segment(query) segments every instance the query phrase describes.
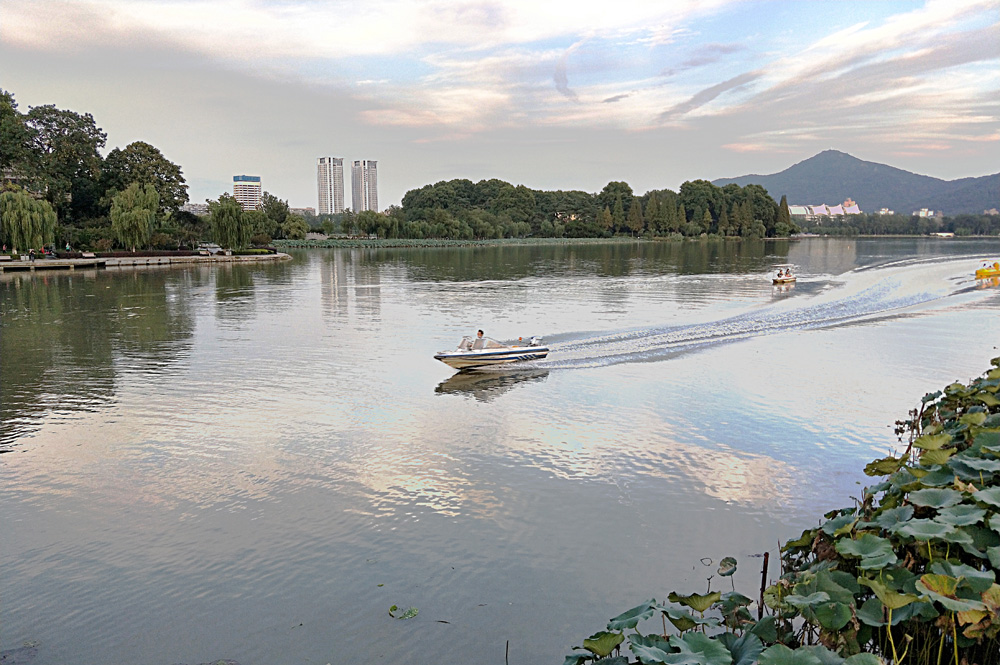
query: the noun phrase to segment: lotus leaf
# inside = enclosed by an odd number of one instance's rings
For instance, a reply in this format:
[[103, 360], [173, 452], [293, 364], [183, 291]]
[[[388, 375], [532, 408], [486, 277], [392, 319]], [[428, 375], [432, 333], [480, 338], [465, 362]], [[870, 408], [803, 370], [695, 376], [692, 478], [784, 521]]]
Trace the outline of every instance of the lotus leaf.
[[402, 611], [401, 612], [397, 605], [392, 605], [389, 609], [389, 614], [394, 618], [402, 620], [409, 619], [417, 616], [419, 610], [414, 607], [410, 607]]
[[955, 478], [955, 472], [946, 466], [942, 466], [931, 471], [921, 479], [922, 485], [926, 487], [941, 487], [951, 485]]
[[888, 457], [873, 461], [865, 466], [864, 473], [869, 476], [884, 476], [894, 473], [902, 467], [905, 463], [905, 458], [896, 458]]
[[802, 650], [793, 650], [782, 644], [776, 644], [769, 647], [761, 653], [759, 660], [759, 665], [823, 665], [817, 656]]
[[963, 464], [970, 468], [978, 471], [991, 473], [1000, 472], [1000, 460], [996, 459], [989, 459], [963, 456], [962, 460]]
[[[1000, 428], [1000, 413], [995, 413], [988, 416], [986, 420], [980, 425], [984, 428]], [[989, 382], [992, 383], [1000, 383], [1000, 382]]]
[[843, 571], [820, 571], [816, 577], [816, 587], [817, 591], [826, 592], [832, 601], [848, 604], [853, 604], [854, 594], [859, 592], [860, 588], [857, 584], [855, 577]]
[[707, 594], [693, 594], [685, 596], [680, 595], [673, 591], [669, 596], [669, 601], [680, 603], [689, 607], [701, 613], [705, 611], [721, 598], [721, 592], [714, 592]]
[[570, 654], [565, 657], [563, 665], [582, 665], [588, 661], [592, 660], [593, 656], [586, 654]]
[[814, 612], [821, 626], [829, 630], [838, 631], [846, 625], [852, 619], [852, 614], [851, 607], [843, 603], [837, 602], [826, 603], [814, 608]]
[[991, 506], [1000, 508], [1000, 486], [983, 489], [973, 493], [972, 498], [977, 502], [984, 503]]
[[932, 600], [925, 600], [912, 603], [898, 610], [894, 610], [892, 624], [895, 625], [906, 622], [913, 618], [929, 619], [933, 619], [940, 616], [940, 612], [934, 607]]
[[897, 559], [890, 541], [886, 539], [867, 533], [854, 540], [843, 538], [838, 540], [835, 547], [838, 552], [845, 556], [860, 557], [863, 561], [858, 565], [863, 569], [869, 569], [882, 568], [888, 565], [895, 563]]
[[985, 510], [976, 506], [967, 504], [959, 504], [940, 510], [935, 520], [955, 526], [968, 526], [981, 522], [986, 513]]
[[639, 658], [640, 662], [645, 663], [663, 663], [668, 662], [664, 659], [674, 652], [668, 640], [661, 636], [653, 634], [644, 636], [637, 634], [629, 635], [629, 647], [633, 654]]
[[1000, 568], [1000, 546], [996, 546], [987, 549], [987, 555], [988, 559], [992, 565], [996, 568]]
[[967, 392], [966, 388], [961, 382], [956, 382], [947, 386], [946, 386], [944, 390], [945, 394], [949, 396], [962, 395]]
[[980, 426], [986, 419], [987, 415], [982, 412], [969, 412], [959, 417], [959, 422], [968, 425]]
[[815, 592], [807, 596], [795, 595], [789, 595], [784, 599], [788, 604], [800, 610], [817, 606], [821, 604], [830, 602], [830, 598], [828, 594], [824, 592]]
[[924, 574], [916, 584], [917, 590], [938, 602], [951, 611], [960, 611], [986, 608], [982, 601], [960, 598], [956, 595], [960, 580], [947, 575], [933, 574]]
[[697, 617], [693, 615], [685, 610], [665, 605], [661, 605], [657, 607], [671, 622], [679, 631], [683, 632], [700, 625], [709, 626], [718, 626], [718, 620], [714, 618]]
[[603, 658], [607, 656], [624, 641], [624, 635], [619, 632], [613, 632], [601, 631], [584, 640], [582, 647], [601, 658]]
[[876, 598], [869, 598], [856, 612], [857, 619], [866, 625], [876, 627], [881, 627], [886, 625], [885, 612], [885, 606]]
[[777, 640], [776, 618], [772, 615], [766, 615], [758, 621], [748, 632], [758, 636], [763, 642], [773, 642]]
[[957, 451], [953, 448], [941, 448], [934, 450], [926, 450], [919, 458], [920, 463], [925, 466], [935, 466], [943, 464]]
[[721, 560], [718, 572], [720, 576], [731, 576], [736, 572], [737, 564], [737, 560], [732, 557], [726, 557]]
[[914, 506], [906, 505], [885, 510], [878, 514], [874, 521], [878, 525], [890, 532], [899, 523], [908, 521], [913, 517], [914, 511]]
[[756, 663], [760, 653], [763, 649], [763, 645], [759, 637], [753, 634], [748, 632], [739, 637], [732, 633], [725, 633], [717, 637], [729, 651], [732, 657], [732, 665], [752, 665]]
[[634, 629], [640, 621], [646, 620], [652, 616], [656, 609], [656, 602], [654, 598], [644, 603], [637, 606], [611, 619], [607, 626], [607, 630], [612, 631], [621, 630], [627, 628]]
[[870, 653], [860, 653], [849, 657], [844, 661], [843, 665], [883, 665], [883, 661], [877, 655]]
[[981, 392], [974, 397], [989, 406], [996, 406], [1000, 405], [1000, 400], [995, 395], [988, 392]]
[[942, 395], [942, 391], [934, 391], [936, 392], [926, 394], [921, 400], [923, 404], [930, 402], [937, 399]]
[[694, 665], [732, 665], [733, 657], [724, 644], [701, 633], [689, 633], [679, 636], [670, 636], [669, 642], [679, 653], [671, 654], [663, 661], [671, 665], [686, 665], [690, 663]]
[[911, 493], [909, 497], [910, 502], [918, 506], [937, 508], [939, 509], [955, 505], [961, 502], [963, 497], [961, 493], [953, 489], [933, 488], [928, 488]]
[[810, 645], [808, 646], [802, 646], [798, 647], [798, 651], [810, 654], [816, 656], [822, 665], [843, 665], [844, 658], [823, 645]]
[[781, 549], [783, 551], [787, 551], [794, 548], [810, 547], [816, 536], [816, 529], [809, 530], [803, 531], [802, 535], [797, 539], [787, 541]]
[[915, 519], [898, 526], [893, 530], [899, 534], [913, 538], [920, 541], [927, 541], [933, 538], [940, 538], [956, 530], [952, 525], [942, 523], [929, 519]]
[[959, 588], [965, 586], [980, 594], [991, 588], [996, 580], [994, 571], [990, 570], [981, 571], [968, 565], [949, 561], [938, 561], [931, 564], [930, 569], [932, 573], [945, 576], [949, 576], [960, 580]]
[[828, 535], [832, 537], [843, 529], [846, 528], [850, 529], [859, 518], [849, 514], [845, 514], [831, 519], [821, 526], [821, 530]]
[[911, 594], [904, 594], [894, 591], [880, 581], [862, 577], [858, 577], [858, 583], [871, 588], [881, 603], [886, 607], [895, 610], [905, 606], [920, 599], [916, 596]]
[[948, 444], [952, 441], [952, 436], [947, 433], [940, 433], [938, 434], [921, 436], [914, 440], [913, 446], [925, 450], [936, 450], [941, 448]]
[[[968, 457], [963, 455], [951, 458], [948, 462], [946, 466], [951, 469], [955, 477], [967, 483], [980, 483], [984, 478], [984, 472], [969, 466], [966, 461]], [[985, 474], [988, 478], [991, 474]]]

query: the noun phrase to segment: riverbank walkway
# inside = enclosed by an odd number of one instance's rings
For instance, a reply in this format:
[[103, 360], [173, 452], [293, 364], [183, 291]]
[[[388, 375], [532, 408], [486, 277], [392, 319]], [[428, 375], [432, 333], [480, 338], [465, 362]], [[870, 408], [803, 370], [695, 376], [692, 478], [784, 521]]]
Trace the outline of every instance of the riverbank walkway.
[[252, 263], [291, 259], [290, 255], [280, 252], [274, 254], [241, 255], [213, 255], [112, 257], [87, 257], [75, 259], [37, 258], [33, 261], [29, 260], [0, 260], [0, 273], [20, 271], [64, 270], [121, 268], [129, 268], [162, 265], [233, 263]]

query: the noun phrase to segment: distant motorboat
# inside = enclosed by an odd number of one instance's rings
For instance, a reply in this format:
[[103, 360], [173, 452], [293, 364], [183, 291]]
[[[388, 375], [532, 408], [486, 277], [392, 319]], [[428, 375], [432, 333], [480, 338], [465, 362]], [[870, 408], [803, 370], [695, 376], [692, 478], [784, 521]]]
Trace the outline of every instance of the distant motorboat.
[[771, 282], [775, 285], [779, 285], [790, 284], [795, 283], [797, 279], [795, 276], [784, 276], [780, 277], [774, 277]]
[[797, 278], [791, 274], [791, 270], [794, 266], [791, 264], [782, 264], [773, 267], [779, 270], [778, 271], [777, 275], [772, 278], [772, 284], [777, 285], [795, 284]]
[[474, 339], [465, 335], [455, 351], [442, 351], [435, 354], [434, 358], [458, 370], [542, 359], [548, 355], [550, 349], [543, 344], [539, 338], [533, 336], [527, 344], [506, 345], [489, 338], [483, 337]]

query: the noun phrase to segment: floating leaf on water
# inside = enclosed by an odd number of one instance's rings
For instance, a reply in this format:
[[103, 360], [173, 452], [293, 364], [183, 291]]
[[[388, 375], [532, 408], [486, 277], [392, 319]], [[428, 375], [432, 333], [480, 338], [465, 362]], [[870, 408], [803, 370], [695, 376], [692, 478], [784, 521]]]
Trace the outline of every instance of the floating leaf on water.
[[654, 598], [611, 619], [606, 627], [610, 631], [629, 629], [634, 629], [639, 622], [652, 617], [656, 609], [656, 602]]
[[409, 619], [417, 616], [419, 610], [414, 607], [410, 607], [405, 610], [400, 611], [397, 605], [392, 605], [389, 610], [389, 614], [394, 618], [402, 620]]
[[911, 493], [908, 498], [912, 504], [919, 506], [937, 508], [942, 508], [958, 504], [963, 500], [962, 494], [955, 490], [948, 488], [928, 488]]
[[601, 631], [584, 640], [582, 647], [601, 658], [608, 656], [614, 649], [624, 641], [624, 635], [619, 632], [613, 632]]
[[721, 560], [718, 572], [720, 576], [731, 576], [736, 572], [737, 566], [737, 560], [732, 557], [726, 557]]

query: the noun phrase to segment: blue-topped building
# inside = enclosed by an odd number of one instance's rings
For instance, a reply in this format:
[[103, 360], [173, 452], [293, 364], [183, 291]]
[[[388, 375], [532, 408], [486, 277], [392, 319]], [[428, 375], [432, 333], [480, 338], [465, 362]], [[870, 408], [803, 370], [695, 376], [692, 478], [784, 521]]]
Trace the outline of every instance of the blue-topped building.
[[240, 203], [244, 210], [253, 210], [259, 207], [261, 199], [261, 178], [258, 176], [244, 175], [235, 175], [233, 178], [233, 195]]

